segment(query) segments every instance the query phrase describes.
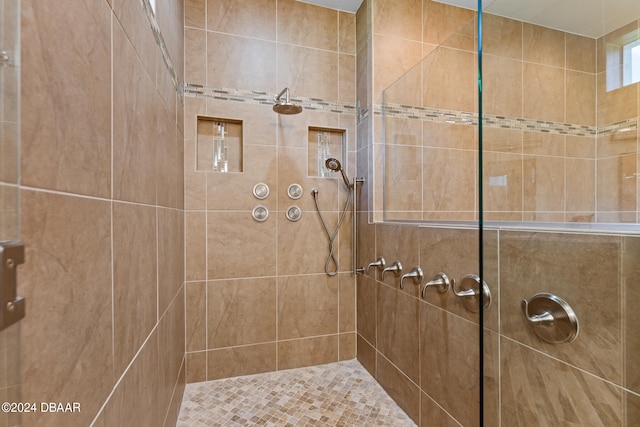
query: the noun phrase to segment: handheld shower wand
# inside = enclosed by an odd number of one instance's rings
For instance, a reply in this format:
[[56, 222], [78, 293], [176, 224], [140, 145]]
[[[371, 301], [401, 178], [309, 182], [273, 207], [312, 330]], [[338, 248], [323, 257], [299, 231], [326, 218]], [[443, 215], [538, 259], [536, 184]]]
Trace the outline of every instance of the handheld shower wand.
[[340, 172], [343, 180], [348, 189], [353, 189], [353, 185], [349, 180], [345, 174], [340, 162], [337, 159], [333, 158], [328, 158], [325, 162], [325, 166], [329, 169], [335, 172], [338, 171]]

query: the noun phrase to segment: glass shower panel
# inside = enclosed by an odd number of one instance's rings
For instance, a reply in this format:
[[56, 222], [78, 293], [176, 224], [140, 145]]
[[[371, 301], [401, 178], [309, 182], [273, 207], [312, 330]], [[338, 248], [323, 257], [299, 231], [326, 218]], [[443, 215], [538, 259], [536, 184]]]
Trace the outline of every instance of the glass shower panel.
[[[0, 241], [20, 240], [19, 219], [19, 124], [20, 120], [19, 97], [19, 58], [20, 50], [19, 35], [20, 9], [18, 0], [0, 0], [0, 115], [1, 119], [0, 138]], [[0, 331], [0, 402], [20, 402], [21, 386], [20, 363], [20, 322]], [[19, 426], [21, 423], [19, 413], [5, 412], [4, 407], [0, 415], [0, 426]]]
[[[486, 315], [483, 349], [484, 386], [484, 425], [594, 425], [629, 426], [640, 425], [640, 370], [636, 361], [640, 350], [640, 319], [635, 308], [640, 301], [640, 247], [638, 122], [640, 95], [640, 84], [634, 81], [634, 49], [640, 39], [640, 5], [637, 1], [571, 0], [560, 2], [533, 2], [522, 0], [496, 0], [482, 11], [482, 106], [480, 156], [483, 276], [495, 283], [499, 297]], [[552, 344], [544, 333], [537, 334], [533, 316], [546, 314], [530, 305], [525, 312], [523, 301], [538, 301], [544, 293], [562, 299], [576, 314], [579, 326], [576, 340]], [[562, 322], [557, 313], [552, 322], [539, 319], [548, 333], [554, 332]], [[500, 320], [494, 327], [489, 320], [493, 314]]]
[[476, 220], [477, 154], [476, 132], [477, 118], [476, 84], [475, 19], [472, 18], [445, 41], [434, 48], [427, 56], [384, 91], [382, 110], [384, 126], [385, 167], [384, 172], [384, 220], [436, 220], [440, 221], [461, 220]]

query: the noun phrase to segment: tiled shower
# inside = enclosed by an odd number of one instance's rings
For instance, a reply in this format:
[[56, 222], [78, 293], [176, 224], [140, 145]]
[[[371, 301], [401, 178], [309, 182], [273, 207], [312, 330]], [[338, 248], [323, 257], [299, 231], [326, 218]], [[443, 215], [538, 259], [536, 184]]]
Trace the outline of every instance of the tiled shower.
[[[466, 310], [456, 296], [430, 289], [421, 298], [420, 287], [372, 272], [353, 276], [352, 270], [384, 256], [389, 264], [399, 259], [407, 270], [420, 264], [428, 281], [441, 271], [457, 280], [479, 269], [477, 228], [428, 224], [420, 220], [478, 220], [477, 129], [465, 125], [382, 114], [383, 92], [401, 94], [398, 104], [410, 107], [428, 100], [429, 107], [476, 114], [476, 57], [475, 12], [429, 0], [365, 0], [356, 14], [289, 0], [63, 0], [55, 3], [21, 0], [21, 82], [20, 225], [28, 262], [20, 268], [20, 291], [27, 299], [28, 315], [20, 325], [22, 397], [39, 402], [82, 402], [82, 412], [70, 414], [22, 414], [22, 425], [175, 426], [185, 384], [357, 359], [417, 425], [478, 425], [480, 381], [478, 362], [483, 356], [484, 425], [539, 425], [559, 423], [632, 426], [640, 419], [637, 309], [638, 237], [630, 233], [486, 227], [482, 236], [484, 277], [492, 292], [492, 304], [484, 316], [484, 350], [479, 354], [479, 315]], [[482, 173], [525, 181], [531, 165], [545, 170], [539, 190], [550, 197], [536, 198], [526, 186], [487, 188], [486, 220], [637, 222], [637, 122], [640, 99], [636, 83], [612, 93], [601, 90], [605, 67], [599, 60], [608, 38], [590, 39], [487, 14], [486, 21], [485, 103], [497, 126], [488, 126], [483, 137], [489, 167]], [[340, 158], [349, 177], [359, 177], [356, 248], [349, 214], [336, 240], [337, 276], [325, 275], [328, 244], [310, 193], [317, 188], [324, 217], [334, 228], [348, 195], [338, 174], [322, 178], [311, 155], [322, 131], [342, 135]], [[539, 341], [522, 320], [518, 302], [539, 292], [553, 292], [567, 299], [581, 317], [580, 338], [570, 345], [555, 346]], [[222, 124], [240, 129], [242, 144], [234, 165], [243, 172], [206, 169], [214, 157], [210, 131], [198, 122]], [[500, 126], [529, 116], [571, 128], [569, 134]], [[292, 117], [272, 112], [273, 97], [286, 87], [305, 111]], [[406, 81], [415, 77], [418, 83], [441, 80], [420, 99], [420, 91]], [[602, 172], [613, 164], [633, 179], [617, 180]], [[560, 94], [549, 106], [525, 101]], [[258, 205], [270, 214], [262, 222], [251, 216]], [[303, 213], [297, 222], [285, 217], [292, 205]], [[303, 188], [299, 200], [287, 194], [292, 183]], [[526, 74], [545, 77], [543, 85], [531, 86]], [[254, 193], [257, 183], [270, 189], [265, 198]], [[611, 126], [634, 130], [623, 138]], [[413, 73], [417, 63], [434, 74]], [[14, 390], [2, 387], [8, 399]]]

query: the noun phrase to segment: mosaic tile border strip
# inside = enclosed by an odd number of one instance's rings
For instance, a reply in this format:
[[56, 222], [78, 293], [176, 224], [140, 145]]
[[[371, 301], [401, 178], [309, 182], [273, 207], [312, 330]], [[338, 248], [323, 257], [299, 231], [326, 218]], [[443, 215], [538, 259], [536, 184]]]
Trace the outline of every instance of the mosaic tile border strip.
[[[213, 87], [195, 84], [185, 84], [184, 92], [186, 96], [200, 97], [262, 105], [273, 105], [276, 93], [270, 93], [265, 91], [261, 91]], [[306, 110], [343, 114], [347, 114], [356, 115], [357, 109], [355, 104], [347, 103], [343, 103], [336, 101], [329, 101], [317, 98], [295, 97], [290, 97], [291, 101], [299, 104]]]
[[[599, 127], [530, 119], [509, 117], [500, 115], [483, 114], [483, 124], [488, 127], [558, 134], [576, 136], [605, 136], [625, 132], [637, 130], [637, 119], [631, 119]], [[374, 114], [378, 115], [436, 122], [478, 126], [478, 114], [474, 112], [469, 112], [396, 104], [387, 104], [375, 103], [374, 108]]]
[[171, 76], [172, 82], [178, 94], [182, 97], [183, 93], [183, 86], [179, 80], [169, 54], [154, 13], [149, 0], [142, 0], [143, 8], [157, 44], [161, 52], [164, 63]]

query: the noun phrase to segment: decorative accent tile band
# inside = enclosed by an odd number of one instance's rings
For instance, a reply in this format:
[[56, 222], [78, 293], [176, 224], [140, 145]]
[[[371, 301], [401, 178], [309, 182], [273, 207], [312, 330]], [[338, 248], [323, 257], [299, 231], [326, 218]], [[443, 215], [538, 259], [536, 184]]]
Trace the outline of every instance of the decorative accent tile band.
[[181, 97], [183, 96], [182, 84], [179, 80], [169, 54], [154, 13], [149, 1], [151, 0], [142, 0], [143, 8], [157, 44], [161, 52], [164, 63], [171, 76], [174, 87]]
[[[274, 105], [274, 98], [277, 94], [264, 91], [247, 90], [239, 89], [210, 87], [196, 84], [186, 84], [184, 90], [186, 96], [202, 97], [253, 104], [266, 105]], [[331, 101], [316, 98], [296, 97], [291, 97], [290, 100], [300, 105], [306, 110], [344, 114], [350, 114], [355, 115], [357, 110], [354, 104]]]
[[[603, 126], [590, 126], [531, 119], [509, 117], [500, 115], [483, 114], [483, 125], [488, 127], [567, 135], [576, 136], [604, 136], [636, 130], [637, 126], [637, 119], [631, 119]], [[387, 104], [375, 103], [374, 108], [374, 115], [383, 115], [394, 117], [454, 124], [472, 125], [477, 126], [478, 122], [478, 114], [474, 112], [469, 112], [396, 104]]]

